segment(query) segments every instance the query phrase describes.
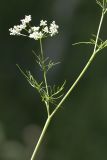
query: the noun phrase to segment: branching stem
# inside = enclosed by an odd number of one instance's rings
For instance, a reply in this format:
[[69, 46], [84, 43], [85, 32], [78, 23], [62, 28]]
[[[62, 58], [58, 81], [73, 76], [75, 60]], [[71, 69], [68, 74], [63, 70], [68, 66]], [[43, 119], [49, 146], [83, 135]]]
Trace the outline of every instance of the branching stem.
[[[47, 101], [46, 104], [47, 109], [48, 117], [45, 124], [39, 139], [32, 155], [31, 160], [36, 160], [36, 157], [37, 153], [42, 141], [46, 131], [49, 125], [51, 120], [57, 111], [62, 105], [66, 99], [70, 94], [75, 87], [83, 76], [87, 70], [94, 59], [97, 53], [97, 46], [100, 32], [104, 16], [105, 12], [102, 8], [102, 13], [98, 29], [95, 43], [92, 55], [91, 56], [87, 63], [77, 78], [73, 84], [65, 95], [57, 106], [51, 114], [49, 112], [49, 104]], [[44, 68], [44, 80], [46, 88], [47, 95], [49, 95], [47, 82], [46, 73], [45, 66]], [[43, 54], [42, 42], [40, 38], [40, 43], [41, 53], [42, 59], [43, 57], [44, 59]]]
[[[44, 63], [44, 59], [43, 50], [42, 43], [42, 39], [40, 39], [40, 47], [42, 59], [42, 63], [43, 75], [45, 85], [46, 89], [47, 96], [49, 97], [49, 94], [47, 80], [46, 71], [46, 67]], [[47, 112], [49, 118], [50, 113], [49, 108], [49, 102], [47, 101], [45, 101]]]
[[53, 117], [54, 115], [61, 106], [72, 91], [76, 85], [77, 85], [79, 81], [83, 76], [87, 70], [94, 59], [97, 53], [96, 50], [98, 41], [99, 35], [101, 28], [104, 16], [104, 12], [102, 10], [102, 13], [99, 25], [98, 29], [95, 43], [94, 47], [93, 52], [90, 58], [85, 66], [75, 81], [68, 91], [62, 99], [55, 109], [52, 114]]

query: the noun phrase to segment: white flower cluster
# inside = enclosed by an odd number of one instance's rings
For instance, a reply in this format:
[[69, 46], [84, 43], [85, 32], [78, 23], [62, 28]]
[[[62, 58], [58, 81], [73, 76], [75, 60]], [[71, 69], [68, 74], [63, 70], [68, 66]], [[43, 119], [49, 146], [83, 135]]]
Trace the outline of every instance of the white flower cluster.
[[21, 31], [27, 27], [27, 25], [31, 20], [31, 15], [27, 16], [24, 17], [26, 18], [21, 20], [22, 23], [20, 25], [16, 25], [12, 28], [9, 29], [10, 33], [10, 35], [21, 35]]
[[[21, 20], [21, 24], [20, 25], [16, 25], [12, 28], [9, 29], [10, 33], [10, 35], [16, 35], [29, 36], [27, 37], [32, 38], [36, 40], [47, 37], [47, 36], [51, 36], [51, 37], [57, 34], [58, 33], [58, 29], [59, 27], [60, 26], [56, 25], [55, 21], [52, 22], [48, 28], [47, 22], [46, 20], [42, 20], [41, 19], [40, 24], [39, 26], [35, 26], [31, 27], [30, 26], [29, 24], [32, 19], [30, 14], [29, 16], [25, 16], [25, 17], [26, 18]], [[25, 34], [22, 34], [22, 31], [26, 31], [27, 33], [28, 34], [23, 33]]]

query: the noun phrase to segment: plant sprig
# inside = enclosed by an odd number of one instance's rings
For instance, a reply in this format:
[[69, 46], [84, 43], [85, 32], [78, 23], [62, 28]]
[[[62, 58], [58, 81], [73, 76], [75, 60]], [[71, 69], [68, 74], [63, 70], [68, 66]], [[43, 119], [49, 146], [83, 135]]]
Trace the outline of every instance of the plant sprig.
[[[37, 143], [33, 153], [31, 157], [31, 160], [35, 160], [39, 148], [41, 144], [46, 131], [52, 119], [56, 113], [68, 97], [84, 75], [96, 56], [100, 51], [107, 47], [107, 40], [102, 40], [100, 37], [100, 33], [104, 17], [107, 12], [107, 0], [96, 0], [96, 2], [100, 7], [102, 10], [102, 12], [100, 22], [98, 28], [97, 34], [96, 35], [92, 35], [92, 38], [87, 42], [79, 42], [72, 45], [83, 44], [91, 44], [93, 47], [94, 45], [92, 53], [88, 61], [83, 69], [77, 78], [66, 93], [67, 94], [64, 94], [65, 80], [64, 82], [60, 87], [56, 85], [52, 86], [51, 87], [48, 83], [47, 76], [48, 71], [50, 70], [60, 62], [56, 63], [55, 63], [51, 60], [49, 58], [45, 58], [43, 51], [42, 40], [43, 38], [47, 38], [48, 36], [52, 36], [51, 37], [57, 34], [58, 32], [58, 27], [55, 23], [55, 21], [53, 21], [50, 25], [50, 27], [47, 26], [47, 21], [45, 20], [46, 21], [41, 20], [40, 22], [40, 26], [31, 27], [32, 26], [28, 25], [31, 20], [31, 16], [25, 16], [25, 19], [21, 20], [22, 24], [9, 29], [10, 33], [10, 35], [22, 35], [23, 37], [22, 31], [26, 29], [26, 26], [28, 26], [31, 28], [27, 29], [27, 31], [29, 35], [23, 35], [36, 40], [40, 40], [40, 54], [37, 55], [33, 50], [33, 54], [34, 53], [36, 57], [36, 61], [42, 71], [43, 79], [41, 82], [38, 82], [31, 73], [32, 72], [28, 71], [25, 72], [17, 65], [22, 74], [23, 74], [31, 86], [37, 90], [40, 95], [42, 100], [44, 103], [46, 107], [47, 113], [47, 119], [39, 139]], [[54, 105], [53, 109], [51, 111], [51, 105]], [[58, 103], [58, 99], [61, 98], [61, 99]]]
[[96, 35], [92, 34], [92, 39], [91, 37], [90, 41], [84, 42], [78, 42], [71, 45], [87, 44], [94, 45], [95, 47], [95, 43], [96, 45], [96, 53], [100, 52], [102, 50], [107, 47], [107, 40], [103, 41], [99, 36], [98, 39], [97, 45], [96, 42]]
[[44, 72], [44, 67], [46, 72], [47, 72], [51, 69], [58, 64], [60, 64], [60, 62], [53, 62], [52, 59], [51, 61], [49, 57], [43, 58], [42, 57], [40, 53], [38, 56], [34, 50], [31, 52], [33, 52], [36, 58], [36, 61], [39, 66], [42, 72], [43, 70]]
[[96, 0], [96, 3], [101, 7], [104, 14], [107, 12], [107, 0]]

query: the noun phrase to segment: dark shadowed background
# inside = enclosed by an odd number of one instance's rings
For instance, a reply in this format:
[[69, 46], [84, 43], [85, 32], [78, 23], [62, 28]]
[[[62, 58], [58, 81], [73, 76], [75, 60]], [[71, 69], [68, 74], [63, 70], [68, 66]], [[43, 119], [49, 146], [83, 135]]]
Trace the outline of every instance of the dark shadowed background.
[[[25, 15], [32, 15], [33, 20], [33, 24], [38, 25], [41, 19], [45, 19], [50, 22], [54, 19], [59, 26], [59, 34], [52, 38], [45, 40], [43, 45], [46, 56], [50, 57], [56, 61], [61, 61], [61, 64], [55, 67], [52, 73], [49, 73], [49, 83], [61, 84], [65, 79], [67, 80], [66, 91], [74, 81], [86, 63], [92, 52], [92, 46], [72, 46], [72, 43], [80, 41], [86, 41], [90, 39], [92, 33], [96, 34], [101, 12], [100, 8], [96, 5], [95, 0], [39, 0], [40, 1], [34, 0], [1, 0], [0, 3], [0, 160], [29, 160], [46, 118], [45, 108], [41, 102], [38, 94], [27, 82], [21, 74], [16, 66], [17, 63], [25, 69], [29, 69], [34, 73], [36, 77], [40, 77], [40, 73], [37, 70], [34, 57], [32, 53], [32, 49], [37, 50], [39, 49], [39, 43], [31, 39], [27, 39], [23, 37], [11, 36], [10, 37], [8, 29], [19, 23], [20, 19], [23, 19]], [[64, 104], [61, 110], [58, 112], [50, 125], [42, 146], [38, 154], [38, 160], [107, 160], [107, 49], [101, 52], [103, 53], [98, 55], [96, 59], [78, 85]], [[101, 38], [106, 39], [107, 37], [107, 16], [102, 29]]]

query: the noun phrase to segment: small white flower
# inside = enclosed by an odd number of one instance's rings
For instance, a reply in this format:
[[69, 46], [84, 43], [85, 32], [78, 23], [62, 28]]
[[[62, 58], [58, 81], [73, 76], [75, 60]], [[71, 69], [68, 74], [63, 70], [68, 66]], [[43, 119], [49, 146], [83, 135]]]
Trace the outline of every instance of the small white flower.
[[33, 26], [35, 27], [31, 27], [28, 32], [31, 33], [36, 31], [40, 31], [39, 30], [40, 27], [37, 27]]
[[26, 24], [30, 22], [32, 18], [31, 19], [31, 15], [27, 16], [24, 17], [26, 18], [21, 20], [22, 24]]
[[47, 26], [43, 28], [43, 32], [48, 33], [49, 33], [49, 30]]
[[47, 25], [47, 21], [45, 20], [41, 20], [40, 22], [40, 26], [46, 26]]
[[30, 34], [29, 37], [35, 39], [37, 38], [37, 32], [34, 32]]
[[39, 31], [39, 28], [41, 27], [37, 27], [33, 26], [35, 27], [31, 27], [28, 32], [31, 33]]
[[44, 38], [43, 37], [43, 33], [42, 32], [38, 32], [38, 39]]
[[16, 35], [16, 31], [12, 28], [10, 28], [9, 31], [10, 31], [10, 35]]
[[36, 26], [32, 27], [31, 26], [31, 30], [34, 31], [32, 32], [39, 31], [40, 27], [34, 27]]
[[26, 24], [23, 24], [19, 25], [19, 28], [22, 30], [26, 28]]
[[35, 26], [30, 28], [34, 31], [37, 31], [41, 28], [39, 27], [35, 27]]
[[29, 37], [34, 39], [37, 40], [42, 38], [43, 37], [43, 33], [41, 32], [34, 32], [30, 34]]
[[49, 32], [51, 36], [53, 36], [58, 33], [58, 30], [59, 26], [55, 24], [55, 21], [53, 21], [50, 25], [50, 29], [49, 27], [50, 31]]
[[18, 26], [14, 26], [14, 27], [9, 29], [10, 33], [10, 35], [20, 35], [21, 29], [20, 30], [20, 25], [16, 25]]

